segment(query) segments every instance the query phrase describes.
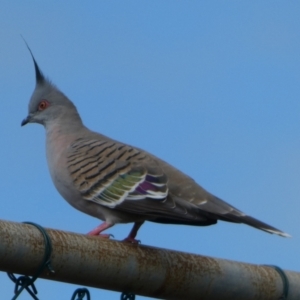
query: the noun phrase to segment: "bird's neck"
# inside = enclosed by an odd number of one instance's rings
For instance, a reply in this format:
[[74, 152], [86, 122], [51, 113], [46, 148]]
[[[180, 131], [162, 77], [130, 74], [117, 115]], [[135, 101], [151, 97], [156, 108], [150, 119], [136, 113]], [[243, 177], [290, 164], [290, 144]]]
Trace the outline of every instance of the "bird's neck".
[[68, 135], [78, 134], [80, 132], [86, 130], [86, 127], [84, 126], [82, 121], [77, 111], [72, 111], [62, 115], [58, 118], [57, 119], [45, 124], [45, 127], [47, 136]]

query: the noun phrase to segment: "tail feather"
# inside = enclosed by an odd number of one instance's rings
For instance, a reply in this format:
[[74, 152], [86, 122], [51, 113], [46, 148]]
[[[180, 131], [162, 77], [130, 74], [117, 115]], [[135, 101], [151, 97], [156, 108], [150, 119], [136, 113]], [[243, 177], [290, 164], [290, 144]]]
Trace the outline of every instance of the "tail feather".
[[229, 214], [224, 218], [225, 219], [221, 218], [225, 221], [240, 223], [243, 223], [249, 225], [253, 227], [267, 232], [272, 234], [276, 234], [283, 237], [290, 237], [292, 236], [288, 234], [259, 220], [252, 217], [246, 215], [240, 216]]

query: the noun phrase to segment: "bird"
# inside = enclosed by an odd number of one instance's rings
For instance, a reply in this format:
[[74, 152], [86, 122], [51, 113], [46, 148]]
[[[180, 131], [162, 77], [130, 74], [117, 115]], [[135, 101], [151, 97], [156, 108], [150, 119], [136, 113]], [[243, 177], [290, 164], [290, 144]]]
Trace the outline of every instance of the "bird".
[[36, 61], [31, 50], [25, 41], [34, 63], [36, 85], [29, 102], [27, 117], [21, 122], [21, 126], [31, 123], [37, 123], [44, 126], [46, 134], [46, 153], [48, 166], [53, 183], [60, 194], [69, 204], [80, 211], [103, 221], [100, 225], [90, 231], [87, 235], [108, 238], [112, 235], [102, 232], [118, 223], [134, 223], [130, 233], [123, 241], [134, 243], [140, 242], [136, 238], [139, 229], [145, 221], [167, 224], [206, 226], [215, 224], [219, 221], [225, 221], [235, 223], [243, 223], [264, 231], [284, 237], [290, 237], [290, 235], [246, 214], [202, 188], [195, 180], [190, 177], [163, 160], [139, 148], [122, 143], [99, 133], [92, 131], [85, 126], [74, 103], [47, 78], [43, 74]]

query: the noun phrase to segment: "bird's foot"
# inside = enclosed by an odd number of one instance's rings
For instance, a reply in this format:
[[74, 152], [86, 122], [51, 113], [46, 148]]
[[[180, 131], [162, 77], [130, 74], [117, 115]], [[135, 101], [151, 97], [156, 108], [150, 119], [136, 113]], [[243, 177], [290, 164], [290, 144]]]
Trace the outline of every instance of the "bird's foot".
[[114, 235], [112, 234], [102, 234], [98, 233], [98, 234], [93, 232], [92, 230], [91, 232], [87, 233], [87, 235], [92, 236], [97, 236], [103, 238], [108, 238], [106, 239], [113, 238], [114, 238]]
[[135, 244], [141, 244], [141, 241], [140, 240], [136, 240], [136, 239], [129, 236], [130, 237], [128, 237], [124, 239], [123, 238], [123, 242], [125, 242]]
[[114, 235], [112, 234], [98, 234], [97, 236], [101, 237], [102, 238], [108, 238], [106, 239], [114, 238]]
[[124, 242], [128, 242], [134, 244], [141, 244], [141, 241], [140, 240], [136, 240], [135, 238], [139, 229], [144, 222], [145, 221], [140, 221], [142, 222], [135, 222], [133, 227], [128, 236], [129, 237], [127, 237], [122, 241]]
[[96, 236], [103, 238], [108, 238], [106, 239], [114, 238], [114, 235], [112, 234], [99, 234]]

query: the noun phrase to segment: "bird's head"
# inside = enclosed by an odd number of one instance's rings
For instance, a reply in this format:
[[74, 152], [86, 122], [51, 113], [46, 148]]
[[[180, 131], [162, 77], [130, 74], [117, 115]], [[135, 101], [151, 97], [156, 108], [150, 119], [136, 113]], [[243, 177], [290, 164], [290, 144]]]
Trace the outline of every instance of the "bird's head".
[[26, 43], [29, 50], [33, 60], [35, 69], [36, 85], [30, 100], [28, 107], [28, 116], [21, 122], [22, 127], [28, 123], [38, 123], [44, 125], [45, 127], [63, 119], [68, 115], [77, 115], [79, 118], [75, 105], [54, 85], [44, 76], [39, 67], [30, 49]]

